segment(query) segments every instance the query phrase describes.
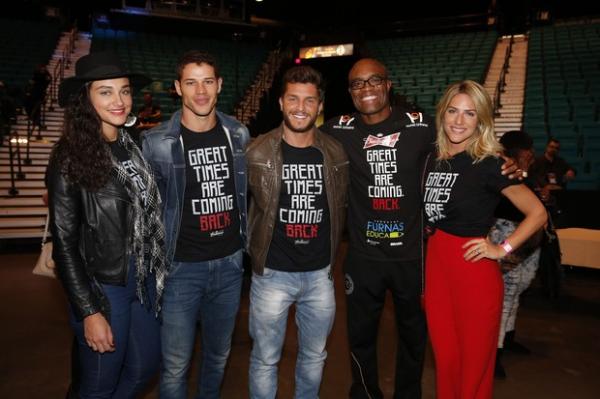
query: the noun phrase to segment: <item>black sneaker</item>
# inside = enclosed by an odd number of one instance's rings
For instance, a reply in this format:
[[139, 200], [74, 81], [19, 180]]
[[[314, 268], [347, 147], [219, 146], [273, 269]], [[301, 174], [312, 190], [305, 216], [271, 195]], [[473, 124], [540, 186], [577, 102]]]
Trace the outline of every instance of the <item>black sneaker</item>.
[[501, 362], [501, 349], [498, 349], [498, 352], [496, 358], [495, 364], [494, 375], [495, 379], [504, 380], [507, 378], [506, 372]]
[[504, 349], [511, 352], [518, 354], [527, 355], [531, 354], [531, 350], [526, 347], [518, 342], [513, 340], [514, 341], [506, 342], [504, 345]]

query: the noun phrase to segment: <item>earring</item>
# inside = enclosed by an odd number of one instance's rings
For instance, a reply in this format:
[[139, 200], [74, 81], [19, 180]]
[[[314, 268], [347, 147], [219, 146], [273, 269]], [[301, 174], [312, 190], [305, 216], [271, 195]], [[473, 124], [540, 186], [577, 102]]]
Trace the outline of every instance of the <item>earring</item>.
[[137, 117], [135, 115], [131, 114], [129, 114], [124, 125], [126, 127], [131, 127], [135, 125], [137, 121]]

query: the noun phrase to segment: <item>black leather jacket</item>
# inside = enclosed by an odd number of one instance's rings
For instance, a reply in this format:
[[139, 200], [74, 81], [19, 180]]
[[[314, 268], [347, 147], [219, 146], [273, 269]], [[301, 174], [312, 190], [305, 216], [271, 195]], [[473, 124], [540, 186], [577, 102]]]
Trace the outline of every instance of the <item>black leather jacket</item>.
[[101, 312], [108, 317], [109, 308], [99, 283], [124, 286], [126, 282], [132, 241], [133, 206], [126, 189], [112, 176], [108, 183], [96, 192], [92, 192], [71, 183], [60, 173], [59, 166], [52, 160], [47, 170], [46, 181], [49, 192], [50, 227], [53, 241], [53, 258], [56, 264], [58, 276], [62, 282], [73, 310], [78, 320], [95, 313]]

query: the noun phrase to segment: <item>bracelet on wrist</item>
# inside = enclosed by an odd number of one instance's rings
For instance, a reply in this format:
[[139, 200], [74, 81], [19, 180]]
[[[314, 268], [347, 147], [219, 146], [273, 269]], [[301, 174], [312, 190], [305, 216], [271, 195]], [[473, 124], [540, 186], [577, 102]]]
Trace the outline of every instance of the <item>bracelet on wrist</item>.
[[505, 255], [509, 254], [513, 249], [513, 247], [505, 240], [501, 242], [500, 245], [505, 251], [506, 252]]

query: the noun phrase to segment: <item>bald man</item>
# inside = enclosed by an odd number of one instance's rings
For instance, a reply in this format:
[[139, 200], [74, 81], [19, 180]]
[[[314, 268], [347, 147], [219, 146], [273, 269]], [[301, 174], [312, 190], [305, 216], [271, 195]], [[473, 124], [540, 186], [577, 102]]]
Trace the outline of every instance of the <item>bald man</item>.
[[396, 357], [395, 398], [421, 398], [421, 378], [426, 340], [426, 324], [420, 301], [423, 288], [421, 194], [421, 171], [426, 155], [434, 150], [435, 130], [433, 120], [422, 113], [391, 106], [389, 93], [392, 85], [385, 66], [375, 59], [361, 59], [349, 71], [349, 91], [357, 112], [330, 119], [321, 129], [342, 142], [350, 160], [351, 188], [347, 223], [350, 243], [344, 266], [347, 306], [347, 320], [353, 382], [350, 391], [350, 398], [384, 398], [378, 383], [377, 342], [379, 323], [387, 291], [391, 293], [394, 303], [398, 340]]

